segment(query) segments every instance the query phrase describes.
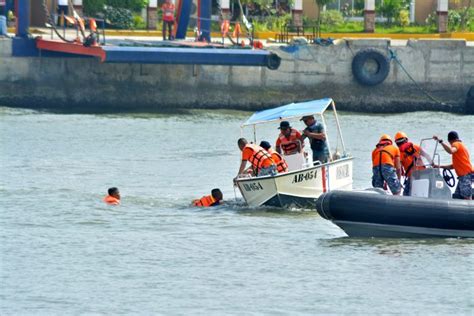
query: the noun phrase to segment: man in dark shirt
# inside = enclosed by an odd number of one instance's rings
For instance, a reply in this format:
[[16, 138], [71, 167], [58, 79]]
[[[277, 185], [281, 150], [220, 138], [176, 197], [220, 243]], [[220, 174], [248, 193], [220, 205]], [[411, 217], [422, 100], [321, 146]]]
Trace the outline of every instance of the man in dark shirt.
[[322, 124], [316, 121], [313, 115], [305, 116], [301, 119], [307, 127], [303, 130], [303, 134], [301, 138], [302, 142], [306, 137], [310, 140], [311, 147], [313, 154], [313, 163], [316, 163], [318, 161], [321, 163], [325, 163], [328, 161], [329, 155], [324, 128]]

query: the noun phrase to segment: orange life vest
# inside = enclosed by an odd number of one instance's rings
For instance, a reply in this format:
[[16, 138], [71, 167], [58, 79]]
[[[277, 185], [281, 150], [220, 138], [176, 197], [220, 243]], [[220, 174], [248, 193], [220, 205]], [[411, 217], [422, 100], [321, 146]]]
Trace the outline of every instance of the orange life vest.
[[277, 141], [277, 145], [280, 145], [281, 148], [285, 154], [287, 154], [292, 153], [298, 149], [298, 144], [300, 144], [302, 149], [303, 145], [304, 144], [300, 141], [300, 137], [299, 133], [296, 129], [292, 128], [291, 130], [291, 134], [287, 137], [282, 133], [281, 132]]
[[212, 196], [213, 195], [207, 195], [209, 196], [204, 196], [200, 199], [196, 200], [193, 201], [193, 205], [199, 207], [207, 207], [214, 206], [219, 204], [219, 202], [215, 200]]
[[283, 173], [288, 172], [288, 166], [286, 162], [283, 158], [278, 152], [274, 151], [270, 148], [268, 151], [271, 155], [271, 156], [277, 167], [277, 172], [279, 173]]
[[110, 205], [118, 205], [120, 204], [120, 200], [112, 196], [108, 195], [104, 198], [104, 202]]
[[221, 32], [223, 37], [226, 36], [229, 31], [230, 24], [229, 20], [224, 20], [221, 25]]
[[470, 161], [469, 153], [465, 145], [461, 141], [457, 140], [451, 145], [458, 150], [452, 155], [452, 165], [456, 172], [457, 176], [464, 176], [471, 173], [474, 173], [474, 170]]
[[170, 3], [171, 4], [165, 3], [162, 6], [163, 17], [163, 21], [172, 22], [174, 21], [175, 8], [174, 4]]
[[391, 143], [387, 145], [384, 143], [380, 143], [376, 145], [376, 149], [372, 152], [372, 157], [373, 167], [375, 167], [381, 165], [390, 165], [394, 167], [395, 165], [395, 157], [399, 157], [400, 156], [399, 151], [400, 150], [393, 145]]
[[237, 22], [236, 21], [233, 33], [233, 37], [236, 38], [238, 38], [241, 34], [241, 29], [240, 24], [241, 23]]
[[413, 170], [417, 170], [424, 169], [424, 166], [416, 166], [417, 161], [420, 159], [421, 152], [421, 148], [417, 145], [410, 142], [406, 142], [399, 147], [400, 151], [400, 157], [401, 163], [403, 167], [404, 173], [406, 177], [410, 177]]
[[243, 151], [251, 149], [252, 153], [248, 161], [252, 164], [253, 168], [257, 175], [258, 175], [261, 169], [270, 167], [270, 166], [275, 164], [270, 154], [261, 147], [257, 145], [253, 144], [247, 144], [243, 149]]

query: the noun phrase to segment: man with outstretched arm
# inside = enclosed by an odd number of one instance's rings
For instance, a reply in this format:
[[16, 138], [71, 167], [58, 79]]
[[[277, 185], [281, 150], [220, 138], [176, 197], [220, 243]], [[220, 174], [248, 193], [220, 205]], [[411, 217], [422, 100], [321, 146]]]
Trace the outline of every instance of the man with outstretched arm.
[[472, 200], [472, 185], [474, 178], [474, 170], [471, 163], [468, 149], [459, 138], [457, 131], [452, 131], [448, 133], [448, 139], [449, 145], [437, 136], [433, 136], [433, 139], [439, 142], [446, 152], [452, 156], [452, 164], [446, 165], [439, 165], [433, 164], [434, 168], [454, 169], [458, 177], [458, 184], [452, 198], [461, 199]]

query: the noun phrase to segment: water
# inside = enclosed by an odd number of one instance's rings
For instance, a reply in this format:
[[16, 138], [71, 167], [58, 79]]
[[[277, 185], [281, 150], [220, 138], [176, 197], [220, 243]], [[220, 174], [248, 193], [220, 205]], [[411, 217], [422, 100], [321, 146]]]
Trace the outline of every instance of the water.
[[[239, 152], [235, 141], [240, 135], [239, 125], [250, 113], [227, 111], [166, 115], [65, 115], [4, 108], [0, 108], [0, 206], [0, 310], [2, 315], [35, 314], [295, 314], [457, 314], [472, 315], [474, 311], [474, 241], [453, 239], [427, 240], [350, 239], [338, 228], [312, 212], [304, 210], [283, 211], [270, 209], [252, 210], [235, 201], [232, 180], [239, 166]], [[372, 115], [340, 113], [346, 144], [354, 156], [354, 188], [364, 188], [370, 186], [370, 153], [380, 134], [404, 130], [414, 141], [437, 133], [445, 139], [448, 131], [456, 129], [474, 155], [473, 117], [441, 113], [421, 112], [395, 115]], [[197, 209], [189, 207], [190, 200], [209, 193], [213, 187], [221, 187], [228, 204], [214, 209]], [[101, 200], [109, 186], [120, 187], [124, 204], [115, 208], [104, 205]], [[259, 135], [273, 142], [278, 132], [275, 126], [266, 126]], [[449, 163], [449, 157], [443, 153], [442, 159]]]

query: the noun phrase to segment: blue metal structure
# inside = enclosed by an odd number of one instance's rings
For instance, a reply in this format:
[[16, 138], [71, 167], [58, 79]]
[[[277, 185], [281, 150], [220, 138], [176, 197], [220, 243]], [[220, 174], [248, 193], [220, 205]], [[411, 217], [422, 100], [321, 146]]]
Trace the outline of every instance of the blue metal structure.
[[17, 37], [28, 38], [30, 22], [30, 0], [16, 0], [17, 2], [17, 24], [16, 35]]
[[215, 65], [257, 66], [267, 66], [269, 63], [269, 59], [275, 58], [276, 55], [264, 50], [236, 49], [195, 48], [181, 48], [159, 47], [131, 47], [109, 46], [102, 47], [106, 54], [104, 62], [109, 63], [142, 63], [165, 64], [192, 64]]

